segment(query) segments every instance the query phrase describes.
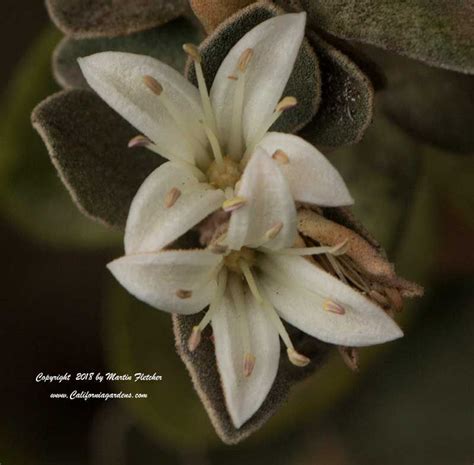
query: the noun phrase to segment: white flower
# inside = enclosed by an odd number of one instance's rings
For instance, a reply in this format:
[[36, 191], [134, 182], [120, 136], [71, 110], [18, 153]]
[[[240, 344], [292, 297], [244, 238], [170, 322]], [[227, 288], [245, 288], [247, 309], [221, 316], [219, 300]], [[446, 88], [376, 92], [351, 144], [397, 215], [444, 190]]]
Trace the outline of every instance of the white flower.
[[[259, 166], [247, 164], [256, 151], [278, 162], [295, 200], [322, 206], [350, 205], [353, 201], [340, 175], [317, 149], [296, 136], [268, 131], [281, 114], [297, 103], [291, 96], [280, 99], [291, 73], [304, 36], [306, 13], [277, 16], [260, 24], [245, 35], [231, 50], [219, 68], [209, 95], [205, 84], [198, 50], [189, 44], [184, 48], [194, 58], [199, 90], [172, 68], [150, 57], [114, 52], [99, 53], [79, 60], [80, 66], [90, 86], [114, 109], [145, 135], [132, 139], [130, 146], [143, 145], [170, 160], [152, 173], [138, 194], [152, 200], [146, 206], [137, 198], [130, 213], [131, 219], [140, 214], [148, 217], [147, 224], [131, 220], [127, 226], [126, 252], [159, 250], [171, 243], [210, 214], [223, 206], [227, 212], [246, 205], [250, 208], [238, 215], [240, 226], [229, 245], [238, 251], [246, 238], [259, 235], [250, 221], [259, 213], [260, 196], [282, 194], [272, 194], [263, 189], [254, 189], [251, 199], [243, 182], [239, 183], [243, 173]], [[257, 225], [266, 230], [282, 219], [279, 212], [269, 210]], [[284, 230], [294, 229], [294, 207], [287, 206], [291, 214], [284, 223]], [[160, 235], [147, 235], [147, 241], [142, 240], [143, 230], [149, 230], [153, 226]], [[258, 174], [249, 172], [248, 179], [252, 179]], [[259, 182], [266, 182], [261, 172]]]
[[[107, 103], [146, 135], [133, 140], [131, 145], [142, 144], [171, 160], [155, 170], [145, 181], [134, 198], [127, 222], [125, 237], [125, 256], [109, 264], [111, 272], [127, 290], [141, 300], [161, 310], [188, 315], [209, 308], [189, 339], [189, 350], [196, 350], [204, 327], [212, 323], [217, 361], [228, 410], [237, 429], [258, 410], [270, 390], [278, 369], [281, 339], [286, 346], [290, 362], [300, 366], [306, 365], [310, 359], [296, 352], [280, 317], [307, 334], [326, 342], [346, 346], [361, 346], [385, 342], [401, 336], [401, 330], [382, 310], [364, 296], [330, 275], [302, 256], [322, 253], [339, 254], [342, 247], [293, 248], [297, 236], [295, 201], [324, 206], [350, 205], [352, 200], [339, 174], [315, 148], [297, 136], [267, 132], [281, 113], [296, 103], [291, 97], [280, 99], [290, 75], [304, 35], [305, 14], [290, 14], [271, 19], [254, 28], [235, 45], [219, 68], [209, 96], [205, 85], [197, 49], [187, 45], [187, 50], [195, 59], [199, 90], [166, 65], [150, 58], [120, 53], [102, 53], [81, 60], [81, 67], [89, 83]], [[227, 230], [212, 241], [206, 250], [161, 250], [222, 206], [231, 215]]]
[[[320, 253], [337, 254], [342, 252], [340, 247], [291, 248], [294, 239], [292, 231], [284, 232], [280, 222], [261, 237], [257, 248], [244, 247], [240, 250], [220, 255], [210, 250], [169, 250], [147, 253], [136, 253], [133, 248], [129, 254], [110, 263], [109, 268], [116, 278], [131, 294], [154, 307], [165, 311], [187, 315], [198, 313], [209, 306], [199, 325], [195, 327], [189, 341], [189, 350], [195, 350], [200, 342], [202, 332], [208, 324], [212, 323], [217, 363], [221, 378], [227, 407], [234, 425], [238, 428], [258, 410], [269, 392], [277, 373], [280, 354], [280, 338], [286, 346], [289, 360], [297, 366], [305, 366], [310, 360], [296, 351], [280, 318], [284, 319], [300, 330], [323, 341], [337, 345], [353, 347], [382, 343], [402, 336], [402, 332], [395, 323], [383, 310], [361, 294], [324, 271], [303, 257]], [[270, 159], [263, 155], [252, 158], [251, 163], [259, 163], [273, 165]], [[277, 250], [267, 248], [278, 237], [281, 248]]]

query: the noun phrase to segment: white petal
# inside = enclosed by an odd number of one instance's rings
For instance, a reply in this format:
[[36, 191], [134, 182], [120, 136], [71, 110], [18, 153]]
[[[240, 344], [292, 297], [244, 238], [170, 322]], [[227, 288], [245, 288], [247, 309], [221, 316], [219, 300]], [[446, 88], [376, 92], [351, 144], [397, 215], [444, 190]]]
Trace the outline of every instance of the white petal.
[[[281, 317], [304, 332], [325, 342], [351, 347], [372, 345], [389, 341], [401, 337], [403, 333], [394, 321], [380, 308], [364, 296], [301, 257], [279, 256], [273, 256], [267, 255], [260, 263], [263, 271], [261, 281], [270, 300]], [[329, 312], [322, 307], [324, 299], [329, 299], [344, 307], [346, 314], [341, 315]]]
[[[138, 299], [158, 309], [172, 313], [191, 314], [199, 312], [209, 304], [217, 288], [215, 272], [222, 259], [221, 257], [203, 250], [193, 250], [191, 251], [164, 251], [154, 254], [141, 254], [122, 257], [108, 264], [108, 268], [124, 288]], [[183, 298], [183, 291], [192, 293]]]
[[[272, 386], [278, 370], [280, 351], [279, 337], [267, 315], [258, 305], [251, 294], [247, 292], [243, 305], [235, 305], [229, 286], [243, 286], [238, 278], [234, 276], [230, 282], [221, 307], [212, 320], [216, 357], [228, 410], [234, 425], [237, 429], [255, 414], [266, 398]], [[244, 377], [243, 366], [243, 361], [246, 354], [246, 350], [242, 341], [241, 325], [246, 325], [250, 333], [250, 344], [251, 350], [256, 359], [254, 370], [249, 377]]]
[[[164, 156], [169, 152], [186, 159], [194, 159], [197, 155], [200, 144], [206, 146], [206, 138], [203, 130], [199, 128], [198, 120], [202, 118], [202, 113], [199, 94], [196, 88], [171, 67], [150, 57], [127, 53], [115, 52], [105, 52], [78, 59], [80, 66], [86, 80], [105, 102], [140, 131], [165, 151]], [[186, 135], [164, 106], [162, 98], [155, 95], [145, 86], [142, 78], [147, 75], [154, 78], [163, 86], [163, 95], [174, 105], [183, 125], [190, 129]], [[191, 132], [197, 138], [194, 144], [188, 143]]]
[[[256, 247], [263, 244], [267, 248], [276, 249], [293, 246], [296, 235], [296, 211], [288, 184], [277, 163], [270, 158], [262, 149], [257, 149], [251, 158], [243, 174], [237, 195], [246, 199], [246, 205], [232, 213], [227, 238], [227, 243], [233, 250], [238, 250], [244, 245]], [[265, 233], [280, 223], [284, 224], [278, 235], [272, 240], [265, 242]]]
[[329, 162], [324, 155], [313, 146], [299, 137], [287, 134], [273, 132], [266, 135], [259, 144], [266, 152], [272, 155], [278, 150], [285, 152], [289, 160], [288, 164], [280, 165], [287, 178], [293, 195], [296, 200], [322, 206], [327, 206], [331, 207], [348, 205], [352, 204], [353, 200], [340, 174]]
[[233, 47], [221, 65], [216, 75], [211, 91], [211, 98], [217, 119], [222, 141], [227, 143], [232, 117], [234, 89], [236, 85], [235, 81], [228, 79], [228, 75], [233, 75], [241, 55], [248, 48], [253, 49], [254, 54], [247, 70], [243, 114], [243, 128], [245, 141], [250, 141], [273, 112], [282, 95], [293, 69], [304, 35], [306, 17], [305, 13], [281, 15], [268, 20], [258, 25], [241, 38], [239, 42]]
[[[127, 221], [125, 236], [125, 248], [126, 254], [139, 253], [147, 253], [157, 251], [166, 246], [181, 236], [211, 213], [220, 208], [225, 198], [223, 191], [211, 188], [208, 184], [200, 183], [195, 177], [191, 168], [168, 162], [154, 170], [144, 182], [138, 191], [132, 203]], [[182, 193], [172, 207], [167, 208], [164, 201], [172, 189], [177, 189]]]

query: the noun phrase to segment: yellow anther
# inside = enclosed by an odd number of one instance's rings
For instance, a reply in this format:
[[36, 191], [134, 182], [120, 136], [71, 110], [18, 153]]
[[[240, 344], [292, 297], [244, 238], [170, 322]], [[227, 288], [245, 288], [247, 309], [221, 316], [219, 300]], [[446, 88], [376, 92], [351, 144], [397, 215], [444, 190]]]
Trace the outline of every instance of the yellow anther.
[[288, 357], [290, 362], [294, 365], [298, 367], [303, 367], [307, 366], [310, 362], [311, 360], [307, 357], [299, 353], [293, 348], [289, 347], [287, 350]]
[[283, 112], [296, 106], [298, 102], [296, 98], [291, 96], [287, 96], [282, 99], [278, 104], [275, 110], [277, 112]]
[[142, 135], [138, 135], [133, 138], [129, 141], [128, 146], [129, 148], [144, 147], [151, 145], [152, 143], [148, 138]]
[[250, 377], [254, 369], [256, 362], [256, 357], [252, 354], [250, 353], [246, 353], [244, 357], [243, 368], [243, 372], [245, 377]]
[[198, 347], [201, 341], [201, 330], [198, 326], [194, 326], [191, 334], [188, 341], [188, 348], [191, 352], [195, 351], [197, 347]]
[[171, 208], [176, 202], [178, 200], [182, 193], [178, 188], [174, 187], [167, 193], [164, 203], [165, 208]]
[[277, 150], [273, 153], [272, 158], [273, 159], [280, 164], [283, 165], [289, 164], [289, 158], [287, 154], [282, 150]]
[[249, 64], [253, 56], [253, 49], [249, 48], [248, 47], [241, 55], [239, 59], [238, 66], [239, 71], [243, 73], [247, 70]]
[[340, 315], [344, 315], [346, 313], [345, 308], [341, 305], [331, 300], [327, 300], [323, 303], [323, 307], [326, 311]]
[[223, 210], [227, 212], [232, 212], [243, 207], [247, 202], [248, 201], [244, 198], [238, 196], [231, 199], [225, 200], [222, 206]]
[[279, 222], [277, 223], [265, 233], [265, 239], [269, 241], [274, 239], [275, 238], [276, 238], [283, 228], [284, 224], [281, 222]]
[[199, 63], [201, 63], [202, 57], [197, 46], [193, 44], [189, 43], [187, 43], [183, 45], [183, 49], [187, 55], [191, 57], [194, 60]]
[[159, 96], [163, 92], [163, 88], [161, 84], [153, 77], [149, 75], [145, 75], [144, 77], [143, 75], [143, 81], [148, 88], [149, 89], [156, 95]]
[[186, 290], [180, 289], [176, 292], [176, 296], [181, 299], [188, 299], [192, 297], [192, 291], [190, 290]]

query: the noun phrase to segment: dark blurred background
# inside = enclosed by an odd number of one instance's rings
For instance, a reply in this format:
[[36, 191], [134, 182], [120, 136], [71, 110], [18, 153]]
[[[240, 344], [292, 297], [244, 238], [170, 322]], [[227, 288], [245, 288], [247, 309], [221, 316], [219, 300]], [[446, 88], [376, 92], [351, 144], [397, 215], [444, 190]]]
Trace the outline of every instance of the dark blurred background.
[[[0, 241], [3, 263], [0, 320], [1, 368], [0, 381], [0, 461], [1, 465], [45, 464], [171, 464], [262, 463], [341, 465], [468, 465], [474, 462], [473, 365], [472, 333], [474, 320], [473, 274], [473, 212], [459, 207], [442, 182], [432, 182], [431, 221], [435, 246], [415, 260], [431, 264], [420, 279], [409, 265], [400, 264], [406, 277], [419, 279], [427, 286], [427, 296], [408, 310], [406, 337], [385, 351], [367, 356], [367, 364], [360, 374], [347, 373], [337, 358], [320, 376], [322, 388], [318, 387], [318, 378], [294, 392], [290, 402], [265, 431], [239, 447], [223, 447], [215, 437], [190, 387], [186, 372], [173, 353], [169, 321], [132, 301], [118, 289], [106, 272], [105, 263], [121, 253], [118, 237], [97, 231], [99, 227], [75, 217], [75, 211], [66, 194], [58, 203], [64, 210], [53, 210], [56, 192], [63, 192], [44, 148], [30, 126], [29, 114], [33, 106], [55, 89], [50, 77], [38, 78], [40, 67], [47, 75], [47, 53], [60, 38], [51, 25], [41, 0], [3, 0], [0, 18], [0, 50], [3, 64], [0, 70], [0, 174], [1, 178]], [[146, 341], [152, 361], [144, 370], [163, 372], [172, 387], [154, 387], [153, 405], [126, 405], [118, 402], [50, 400], [48, 395], [63, 388], [34, 382], [38, 372], [53, 374], [131, 369], [140, 365], [142, 351], [132, 360], [125, 346], [138, 350]], [[412, 256], [433, 239], [414, 233], [407, 255]], [[200, 441], [200, 431], [180, 430], [192, 414], [208, 431]], [[96, 383], [81, 383], [76, 389], [110, 392], [118, 386], [101, 386]], [[184, 412], [178, 395], [182, 386], [192, 405]], [[144, 336], [139, 330], [141, 323], [145, 328], [155, 323], [157, 330]], [[38, 91], [32, 90], [42, 78], [48, 81]], [[132, 329], [130, 341], [118, 333]], [[178, 386], [174, 399], [173, 382]], [[168, 348], [160, 349], [162, 339]]]

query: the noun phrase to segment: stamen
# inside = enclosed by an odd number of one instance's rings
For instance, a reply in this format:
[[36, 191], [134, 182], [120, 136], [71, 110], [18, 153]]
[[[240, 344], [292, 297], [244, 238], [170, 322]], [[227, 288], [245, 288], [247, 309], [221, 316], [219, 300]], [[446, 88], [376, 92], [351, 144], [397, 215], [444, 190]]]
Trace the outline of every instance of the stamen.
[[338, 315], [344, 315], [346, 312], [345, 308], [341, 305], [333, 301], [328, 299], [323, 304], [323, 309], [326, 311], [337, 314]]
[[188, 341], [188, 347], [190, 351], [194, 351], [198, 346], [201, 341], [201, 335], [203, 331], [210, 322], [212, 318], [220, 308], [222, 299], [227, 285], [227, 277], [228, 275], [227, 270], [223, 269], [218, 275], [217, 280], [217, 288], [208, 310], [198, 326], [195, 326], [192, 331], [191, 335]]
[[276, 238], [281, 231], [282, 231], [284, 225], [283, 222], [278, 222], [271, 228], [265, 233], [265, 237], [266, 241], [270, 241]]
[[296, 366], [299, 367], [303, 367], [307, 366], [310, 362], [311, 360], [307, 357], [299, 353], [293, 348], [288, 348], [287, 351], [288, 357], [291, 363]]
[[244, 357], [243, 368], [243, 372], [245, 377], [249, 377], [252, 373], [254, 369], [256, 362], [256, 357], [251, 353], [246, 353]]
[[337, 260], [330, 254], [325, 254], [326, 257], [336, 273], [338, 277], [343, 283], [348, 284], [348, 283], [344, 275], [343, 271], [339, 265]]
[[216, 135], [214, 133], [210, 128], [205, 125], [204, 124], [204, 129], [210, 143], [217, 164], [222, 165], [224, 161], [223, 156], [219, 142]]
[[251, 353], [252, 355], [251, 345], [250, 330], [247, 319], [245, 315], [246, 310], [245, 305], [245, 298], [241, 280], [237, 275], [233, 275], [232, 278], [230, 288], [232, 298], [235, 308], [237, 314], [243, 351], [245, 355], [243, 361], [244, 375], [248, 377], [251, 372], [250, 370], [251, 367], [253, 371]]
[[195, 62], [200, 63], [201, 63], [202, 59], [201, 55], [197, 46], [193, 44], [189, 43], [187, 43], [183, 45], [183, 49], [188, 56], [190, 56]]
[[286, 255], [294, 255], [301, 256], [314, 255], [325, 254], [338, 255], [345, 252], [346, 242], [345, 240], [344, 242], [332, 247], [324, 246], [313, 247], [297, 248], [292, 248], [284, 249], [274, 252], [276, 253]]
[[192, 292], [191, 290], [187, 290], [179, 289], [178, 291], [177, 289], [176, 296], [179, 298], [185, 300], [183, 299], [188, 299], [192, 297]]
[[289, 158], [287, 154], [282, 150], [278, 149], [280, 150], [276, 150], [272, 156], [273, 159], [280, 164], [283, 165], [289, 164]]
[[284, 112], [292, 108], [297, 105], [297, 100], [293, 97], [287, 96], [280, 101], [276, 107], [274, 112], [264, 121], [258, 131], [256, 132], [254, 137], [248, 145], [241, 162], [243, 166], [245, 166], [258, 143], [261, 141], [264, 136]]
[[288, 333], [276, 311], [267, 298], [263, 298], [261, 305], [265, 312], [266, 311], [272, 322], [275, 328], [278, 332], [280, 336], [287, 348], [287, 352], [290, 362], [296, 366], [300, 367], [304, 367], [310, 363], [310, 359], [307, 357], [297, 352], [294, 347], [288, 334]]
[[198, 83], [198, 87], [200, 94], [205, 117], [205, 125], [217, 135], [217, 127], [214, 114], [202, 68], [202, 57], [197, 46], [188, 43], [183, 45], [183, 50], [194, 60], [196, 75]]
[[188, 350], [192, 352], [194, 352], [199, 345], [201, 341], [201, 336], [202, 332], [199, 326], [194, 326], [190, 338], [189, 336], [188, 345]]
[[128, 148], [147, 147], [153, 144], [152, 141], [143, 135], [138, 135], [134, 137], [128, 142]]
[[241, 73], [245, 73], [251, 60], [253, 56], [253, 49], [249, 48], [248, 47], [241, 55], [239, 59], [238, 66], [238, 68]]
[[357, 349], [350, 347], [337, 346], [341, 356], [346, 365], [353, 371], [359, 371], [359, 355]]
[[240, 56], [237, 68], [237, 76], [235, 76], [237, 82], [234, 94], [232, 114], [231, 131], [229, 143], [229, 152], [231, 157], [235, 160], [239, 159], [243, 151], [242, 146], [243, 142], [242, 131], [243, 108], [245, 88], [245, 74], [253, 55], [253, 50], [249, 48], [244, 51]]
[[341, 264], [342, 271], [349, 281], [361, 290], [367, 293], [370, 293], [370, 287], [359, 271], [358, 271], [350, 258], [346, 256], [342, 256], [337, 259]]
[[296, 106], [298, 102], [296, 98], [295, 97], [287, 96], [282, 99], [278, 104], [275, 110], [275, 112], [279, 112], [281, 113]]
[[171, 208], [176, 202], [178, 200], [182, 193], [178, 188], [174, 187], [167, 193], [164, 203], [165, 208]]
[[156, 95], [159, 96], [163, 93], [163, 88], [161, 84], [153, 77], [149, 75], [144, 75], [143, 77], [143, 81], [146, 86], [150, 90]]
[[246, 205], [247, 201], [245, 198], [237, 196], [231, 199], [224, 201], [222, 207], [225, 212], [232, 212], [236, 210], [241, 208]]
[[[175, 122], [183, 136], [189, 148], [189, 153], [195, 153], [199, 160], [204, 166], [210, 162], [204, 146], [202, 144], [201, 140], [193, 132], [195, 129], [195, 125], [189, 122], [185, 116], [178, 111], [172, 101], [168, 99], [162, 85], [153, 77], [149, 75], [143, 75], [143, 81], [147, 88], [151, 90], [156, 96], [160, 97], [160, 101]], [[194, 159], [185, 160], [192, 164], [196, 163]], [[161, 154], [169, 159], [167, 153]]]
[[254, 297], [259, 304], [263, 304], [263, 299], [260, 293], [256, 282], [252, 272], [248, 264], [245, 260], [239, 260], [239, 266]]

